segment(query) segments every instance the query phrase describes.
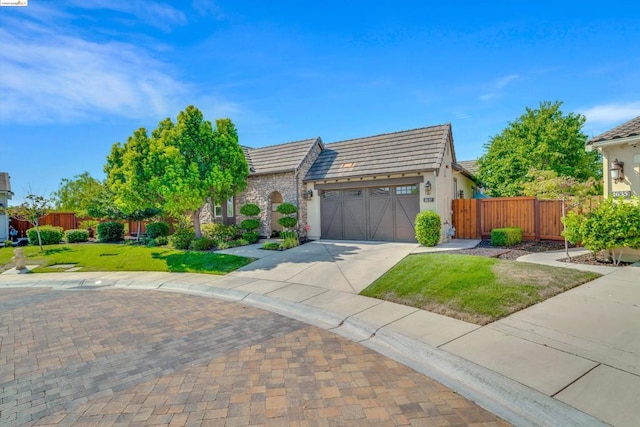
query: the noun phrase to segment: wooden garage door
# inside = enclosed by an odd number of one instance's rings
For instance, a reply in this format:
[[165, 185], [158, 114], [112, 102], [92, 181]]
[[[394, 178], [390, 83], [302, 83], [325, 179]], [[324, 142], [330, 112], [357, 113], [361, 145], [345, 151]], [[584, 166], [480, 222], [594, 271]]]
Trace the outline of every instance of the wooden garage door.
[[412, 185], [375, 187], [366, 187], [349, 189], [325, 190], [321, 192], [321, 238], [328, 239], [399, 241], [415, 242], [414, 223], [415, 217], [419, 211], [419, 200], [417, 183]]

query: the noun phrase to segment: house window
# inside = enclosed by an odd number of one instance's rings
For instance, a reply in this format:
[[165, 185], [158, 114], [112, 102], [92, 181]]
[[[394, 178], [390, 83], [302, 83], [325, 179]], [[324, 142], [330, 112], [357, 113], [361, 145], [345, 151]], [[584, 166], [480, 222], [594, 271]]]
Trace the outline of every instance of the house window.
[[418, 190], [417, 185], [410, 185], [406, 186], [400, 186], [396, 187], [396, 195], [406, 195], [417, 194]]
[[363, 195], [362, 190], [358, 189], [355, 189], [351, 190], [345, 190], [344, 193], [344, 197], [360, 198]]
[[325, 198], [338, 198], [340, 195], [339, 191], [326, 191], [326, 190], [322, 192], [322, 197]]
[[227, 218], [234, 217], [234, 201], [233, 197], [232, 197], [227, 200]]
[[390, 192], [389, 191], [389, 187], [378, 187], [374, 188], [371, 188], [369, 194], [374, 197], [388, 197]]
[[214, 202], [214, 217], [219, 218], [223, 217], [222, 216], [222, 207], [220, 203], [218, 202]]

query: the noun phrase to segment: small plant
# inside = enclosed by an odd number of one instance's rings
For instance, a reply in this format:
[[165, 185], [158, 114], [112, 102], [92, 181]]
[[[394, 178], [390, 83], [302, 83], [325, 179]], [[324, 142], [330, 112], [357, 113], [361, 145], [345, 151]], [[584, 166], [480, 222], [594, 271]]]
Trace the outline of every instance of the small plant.
[[215, 241], [206, 237], [199, 237], [201, 238], [196, 238], [191, 241], [190, 248], [191, 250], [200, 251], [204, 251], [211, 250], [215, 245]]
[[[42, 245], [59, 244], [62, 240], [64, 233], [62, 227], [58, 227], [46, 225], [39, 227]], [[38, 237], [36, 228], [30, 228], [27, 232], [28, 241], [30, 245], [38, 245]]]
[[168, 244], [169, 242], [169, 240], [167, 236], [160, 236], [153, 239], [155, 243], [156, 246], [164, 246]]
[[267, 250], [280, 250], [280, 244], [276, 242], [267, 242], [262, 245], [262, 249]]
[[74, 229], [65, 231], [65, 238], [67, 243], [71, 243], [86, 242], [89, 240], [89, 231], [86, 229]]
[[251, 244], [256, 243], [259, 239], [260, 236], [259, 233], [254, 231], [255, 232], [247, 232], [243, 233], [242, 238], [248, 242], [247, 244]]
[[5, 240], [4, 243], [4, 247], [11, 247], [13, 246], [13, 242], [10, 240]]
[[153, 222], [146, 225], [146, 234], [148, 238], [154, 239], [158, 237], [165, 237], [169, 235], [170, 231], [170, 227], [168, 223], [164, 222]]
[[221, 250], [230, 248], [231, 246], [229, 242], [228, 242], [221, 241], [217, 242], [216, 246], [218, 250]]
[[117, 222], [105, 222], [97, 225], [98, 240], [102, 242], [118, 242], [124, 240], [124, 224]]
[[177, 249], [185, 250], [188, 249], [193, 239], [195, 239], [195, 233], [193, 227], [186, 225], [179, 225], [176, 229], [170, 240], [173, 246]]
[[238, 232], [238, 228], [234, 225], [226, 225], [219, 223], [209, 223], [202, 226], [202, 232], [204, 236], [214, 241], [230, 241], [235, 238]]
[[287, 229], [296, 227], [298, 220], [293, 214], [297, 213], [297, 208], [294, 204], [286, 202], [281, 204], [277, 207], [276, 211], [286, 216], [284, 216], [278, 219], [278, 224]]
[[496, 246], [511, 246], [522, 242], [522, 229], [518, 227], [507, 227], [509, 228], [491, 229], [491, 245]]
[[280, 233], [280, 238], [284, 240], [291, 239], [298, 239], [298, 235], [296, 231], [284, 231]]
[[416, 239], [422, 246], [435, 246], [440, 241], [441, 229], [441, 221], [440, 217], [437, 213], [430, 211], [422, 211], [417, 214], [415, 221], [415, 231]]
[[290, 238], [283, 240], [281, 244], [280, 245], [284, 250], [299, 246], [299, 241], [297, 237], [295, 238]]

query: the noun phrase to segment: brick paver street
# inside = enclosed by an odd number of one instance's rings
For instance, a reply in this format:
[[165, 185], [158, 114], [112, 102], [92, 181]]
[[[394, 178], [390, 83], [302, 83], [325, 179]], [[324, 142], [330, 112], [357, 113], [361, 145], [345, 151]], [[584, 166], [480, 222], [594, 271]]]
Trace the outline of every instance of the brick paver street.
[[197, 296], [166, 292], [105, 289], [65, 291], [42, 288], [4, 289], [0, 290], [0, 425], [209, 425], [213, 426], [278, 425], [408, 425], [445, 426], [454, 425], [499, 426], [507, 423], [436, 382], [360, 345], [318, 328], [272, 313], [241, 305]]

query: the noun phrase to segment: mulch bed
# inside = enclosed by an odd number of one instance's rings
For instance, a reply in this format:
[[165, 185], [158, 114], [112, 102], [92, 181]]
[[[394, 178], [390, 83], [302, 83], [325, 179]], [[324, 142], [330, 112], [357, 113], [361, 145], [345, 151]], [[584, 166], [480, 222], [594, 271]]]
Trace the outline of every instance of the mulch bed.
[[[528, 241], [508, 247], [492, 246], [490, 240], [482, 240], [479, 245], [472, 249], [467, 249], [448, 252], [448, 253], [472, 255], [511, 260], [515, 260], [521, 256], [533, 253], [552, 251], [560, 251], [565, 249], [565, 243], [562, 241], [551, 241], [547, 240], [535, 241]], [[560, 261], [590, 265], [613, 266], [613, 264], [605, 258], [604, 254], [600, 253], [595, 257], [591, 254], [571, 257], [571, 262], [567, 259], [560, 259]], [[630, 265], [629, 263], [620, 263], [619, 267]], [[570, 248], [576, 247], [569, 244]]]

